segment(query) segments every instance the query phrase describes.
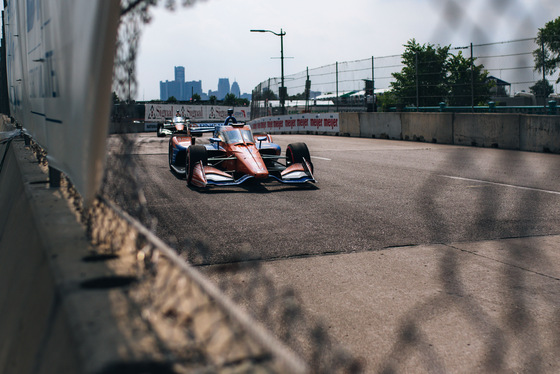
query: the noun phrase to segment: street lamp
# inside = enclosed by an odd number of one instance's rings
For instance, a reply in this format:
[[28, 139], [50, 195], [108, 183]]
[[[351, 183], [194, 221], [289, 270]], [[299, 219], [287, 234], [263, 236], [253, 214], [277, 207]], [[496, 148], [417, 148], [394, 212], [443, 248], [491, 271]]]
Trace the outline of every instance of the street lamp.
[[284, 85], [284, 67], [283, 44], [283, 36], [287, 34], [281, 29], [280, 34], [270, 30], [254, 30], [254, 29], [250, 32], [260, 32], [262, 33], [269, 32], [277, 36], [280, 36], [281, 44], [281, 86], [279, 90], [280, 101], [281, 107], [281, 114], [285, 114], [285, 105], [286, 89]]

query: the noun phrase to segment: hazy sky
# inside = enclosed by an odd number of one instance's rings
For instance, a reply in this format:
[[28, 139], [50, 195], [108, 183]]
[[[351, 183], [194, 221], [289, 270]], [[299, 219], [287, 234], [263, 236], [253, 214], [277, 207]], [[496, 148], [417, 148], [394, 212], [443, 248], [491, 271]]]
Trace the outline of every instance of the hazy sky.
[[403, 53], [403, 44], [414, 37], [421, 44], [425, 43], [458, 46], [533, 37], [544, 24], [560, 16], [560, 0], [294, 0], [200, 0], [190, 7], [179, 6], [172, 12], [161, 6], [151, 9], [152, 22], [144, 27], [137, 62], [138, 100], [159, 99], [159, 81], [174, 80], [174, 66], [185, 66], [186, 81], [202, 80], [202, 91], [217, 90], [218, 78], [228, 78], [239, 83], [242, 92], [250, 93], [257, 84], [271, 77], [280, 77], [280, 40], [281, 38], [270, 33], [251, 33], [249, 29], [267, 29], [279, 33], [282, 28], [285, 32], [284, 41], [285, 75], [296, 73], [341, 61], [350, 61]]

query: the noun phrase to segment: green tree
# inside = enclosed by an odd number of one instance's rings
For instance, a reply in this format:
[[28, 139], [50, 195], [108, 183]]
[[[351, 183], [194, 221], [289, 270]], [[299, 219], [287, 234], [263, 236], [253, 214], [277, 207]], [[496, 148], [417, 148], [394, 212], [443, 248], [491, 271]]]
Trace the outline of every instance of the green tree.
[[195, 102], [200, 102], [201, 100], [201, 96], [198, 94], [196, 93], [192, 95], [192, 101]]
[[166, 101], [166, 102], [171, 103], [176, 103], [178, 101], [174, 96], [170, 96]]
[[228, 105], [233, 106], [236, 104], [236, 98], [235, 94], [229, 93], [228, 95], [227, 93], [224, 99], [224, 105]]
[[491, 98], [490, 91], [494, 83], [487, 80], [488, 73], [482, 64], [478, 65], [473, 64], [476, 59], [471, 57], [467, 58], [463, 56], [461, 51], [456, 55], [450, 55], [448, 60], [447, 67], [448, 74], [447, 83], [449, 88], [448, 95], [448, 101], [449, 105], [462, 106], [471, 106], [474, 97], [474, 105], [487, 102]]
[[547, 97], [552, 93], [554, 92], [553, 87], [548, 81], [549, 80], [542, 80], [542, 79], [538, 81], [533, 86], [529, 87], [531, 92], [532, 93], [537, 97]]
[[236, 101], [236, 106], [249, 106], [250, 102], [248, 99], [242, 98], [237, 98]]
[[391, 90], [383, 93], [377, 94], [377, 103], [378, 111], [383, 112], [388, 112], [391, 107], [395, 107], [397, 104], [398, 100], [393, 91]]
[[217, 97], [215, 95], [211, 95], [209, 99], [210, 103], [213, 105], [215, 105], [217, 102]]
[[[535, 64], [535, 70], [539, 72], [543, 72], [543, 45], [544, 47], [544, 66], [545, 74], [550, 75], [554, 74], [559, 67], [560, 69], [560, 17], [556, 18], [556, 19], [545, 24], [545, 27], [540, 29], [537, 35], [536, 42], [541, 47], [533, 51], [533, 53]], [[556, 83], [560, 83], [560, 74], [556, 82]]]
[[447, 95], [447, 89], [446, 80], [447, 76], [446, 63], [449, 52], [449, 46], [440, 47], [429, 44], [419, 45], [414, 38], [404, 45], [405, 51], [402, 56], [402, 63], [405, 65], [400, 73], [391, 73], [396, 80], [391, 85], [395, 95], [401, 104], [408, 105], [416, 105], [418, 96], [418, 102], [419, 106], [423, 106], [438, 105]]

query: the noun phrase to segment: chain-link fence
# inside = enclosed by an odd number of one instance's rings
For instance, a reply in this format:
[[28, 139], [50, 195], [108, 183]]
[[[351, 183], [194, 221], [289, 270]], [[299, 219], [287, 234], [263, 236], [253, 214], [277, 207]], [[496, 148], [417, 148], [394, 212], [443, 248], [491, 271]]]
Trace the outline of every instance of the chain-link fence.
[[[307, 316], [296, 294], [289, 288], [279, 288], [262, 269], [257, 261], [246, 261], [246, 254], [240, 253], [237, 260], [223, 266], [222, 270], [237, 273], [232, 282], [217, 283], [236, 301], [254, 300], [253, 311], [256, 317], [294, 351], [299, 352], [316, 372], [359, 372], [363, 369], [359, 361], [336, 345], [320, 323]], [[284, 101], [286, 113], [330, 111], [356, 111], [375, 110], [375, 102], [367, 98], [366, 91], [370, 90], [380, 97], [388, 92], [394, 79], [393, 73], [403, 70], [402, 55], [368, 57], [361, 60], [334, 63], [283, 77], [289, 98]], [[482, 44], [475, 44], [449, 48], [452, 54], [476, 57], [475, 64], [482, 64], [495, 82], [493, 97], [503, 101], [516, 100], [526, 105], [537, 104], [530, 95], [514, 94], [524, 91], [529, 94], [529, 88], [543, 77], [536, 71], [532, 52], [539, 47], [532, 38]], [[148, 208], [134, 155], [137, 149], [135, 138], [129, 134], [122, 134], [109, 140], [115, 144], [109, 157], [102, 194], [115, 202], [150, 230], [156, 231], [158, 227]], [[135, 63], [142, 26], [149, 19], [148, 10], [157, 1], [149, 0], [121, 0], [123, 13], [119, 37], [118, 51], [115, 62], [114, 91], [126, 102], [136, 97]], [[277, 76], [259, 84], [253, 92], [252, 115], [256, 117], [280, 113], [282, 106], [278, 98], [280, 92], [281, 78]], [[418, 190], [419, 196], [430, 196], [435, 199], [445, 193], [444, 186], [425, 185]], [[447, 278], [454, 280], [459, 269], [449, 267], [450, 259], [444, 259], [440, 265]], [[406, 103], [414, 105], [420, 101], [419, 87], [413, 86], [415, 94], [405, 97]], [[399, 348], [402, 341], [395, 341], [395, 356], [405, 355], [407, 351]], [[206, 256], [206, 248], [189, 248], [196, 255]], [[442, 17], [447, 23], [463, 19], [455, 13], [453, 17]], [[433, 206], [419, 206], [429, 219]], [[383, 106], [379, 100], [376, 108], [388, 111], [391, 105]], [[411, 323], [402, 326], [405, 333], [416, 317], [411, 315]], [[166, 4], [172, 9], [177, 1], [167, 0]], [[461, 8], [465, 2], [447, 2]], [[385, 372], [394, 372], [391, 365], [387, 363]], [[191, 5], [195, 1], [185, 0], [182, 5]], [[505, 5], [505, 1], [494, 1], [492, 7], [499, 3]], [[546, 76], [549, 83], [555, 83], [551, 76]], [[535, 204], [528, 213], [540, 208]], [[519, 211], [523, 212], [527, 209], [520, 204]], [[472, 88], [473, 83], [469, 82], [466, 89]], [[494, 346], [490, 344], [488, 351], [492, 352]], [[412, 340], [406, 344], [414, 345], [416, 341]], [[433, 304], [427, 302], [426, 310]], [[435, 234], [441, 227], [434, 227]], [[467, 92], [464, 97], [471, 99]]]
[[[250, 309], [253, 317], [274, 334], [292, 352], [297, 352], [310, 371], [320, 373], [334, 372], [355, 373], [361, 372], [362, 364], [333, 340], [321, 323], [309, 317], [290, 288], [278, 287], [256, 262], [247, 262], [245, 253], [240, 253], [232, 260], [240, 274], [250, 274], [251, 281], [238, 288], [232, 283], [218, 284], [235, 302], [254, 299]], [[114, 126], [123, 132], [112, 136], [108, 140], [109, 150], [104, 181], [101, 193], [103, 199], [113, 202], [150, 231], [155, 232], [161, 228], [150, 212], [139, 173], [140, 168], [137, 157], [138, 145], [136, 135], [126, 133], [126, 122]], [[142, 26], [149, 20], [149, 10], [157, 1], [121, 0], [121, 6], [123, 10], [118, 39], [114, 73], [114, 90], [124, 102], [133, 102], [132, 98], [136, 97], [137, 83], [135, 76], [135, 63]], [[235, 351], [240, 339], [235, 337], [225, 344], [226, 351]], [[187, 249], [197, 255], [206, 256], [208, 249], [202, 246]], [[220, 336], [224, 321], [218, 319], [213, 330]], [[165, 5], [173, 10], [178, 2], [166, 0]], [[193, 312], [194, 319], [207, 312], [202, 309]], [[169, 289], [177, 288], [172, 279], [166, 281]], [[198, 364], [209, 365], [202, 354]], [[183, 1], [183, 6], [189, 6], [196, 1]], [[108, 237], [118, 237], [118, 232], [108, 233]], [[137, 249], [142, 256], [144, 249], [140, 245]], [[233, 364], [224, 357], [225, 366]], [[179, 297], [176, 301], [178, 305], [185, 302]], [[124, 106], [125, 111], [128, 107], [133, 111], [134, 105]], [[88, 225], [93, 225], [94, 220], [88, 218]], [[262, 356], [261, 361], [266, 363], [268, 359]], [[268, 372], [279, 372], [267, 367]], [[114, 223], [111, 227], [117, 229], [119, 225]], [[185, 294], [184, 300], [188, 300], [189, 295]], [[90, 227], [89, 231], [94, 231], [96, 227]], [[123, 122], [129, 116], [123, 115]], [[162, 273], [163, 278], [168, 276]]]
[[[259, 84], [253, 91], [252, 114], [253, 118], [270, 115], [333, 111], [341, 112], [358, 111], [377, 111], [402, 110], [406, 107], [439, 106], [442, 101], [448, 105], [457, 102], [469, 107], [483, 105], [490, 101], [503, 106], [544, 106], [549, 99], [548, 94], [542, 96], [534, 86], [540, 81], [545, 81], [558, 94], [558, 84], [555, 77], [543, 75], [539, 66], [535, 63], [534, 52], [543, 46], [536, 45], [536, 38], [525, 38], [520, 39], [462, 46], [449, 46], [449, 54], [455, 56], [460, 55], [475, 66], [482, 65], [480, 69], [488, 74], [483, 81], [477, 80], [475, 74], [470, 74], [470, 69], [466, 69], [462, 81], [456, 82], [447, 81], [447, 91], [442, 94], [434, 95], [434, 88], [437, 83], [431, 84], [432, 76], [442, 73], [438, 70], [429, 70], [435, 61], [429, 60], [417, 61], [409, 65], [404, 63], [404, 55], [374, 56], [360, 60], [339, 62], [285, 76], [286, 97], [280, 97], [282, 77], [271, 78]], [[394, 74], [403, 72], [404, 68], [412, 68], [411, 79], [405, 87], [400, 87], [402, 94], [395, 97], [393, 87], [396, 81]], [[487, 86], [487, 94], [482, 101], [479, 93], [481, 86]]]

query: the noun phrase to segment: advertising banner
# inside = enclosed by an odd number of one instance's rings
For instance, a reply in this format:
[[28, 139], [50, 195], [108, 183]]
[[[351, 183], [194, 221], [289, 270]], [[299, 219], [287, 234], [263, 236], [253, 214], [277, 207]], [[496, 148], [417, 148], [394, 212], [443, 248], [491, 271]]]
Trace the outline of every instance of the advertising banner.
[[278, 133], [283, 132], [304, 132], [335, 133], [339, 133], [339, 117], [338, 113], [307, 113], [309, 114], [286, 115], [282, 116], [264, 117], [251, 121], [250, 124], [254, 132]]
[[46, 150], [49, 165], [67, 175], [83, 197], [86, 204], [92, 200], [100, 185], [104, 168], [105, 146], [110, 114], [112, 74], [118, 24], [120, 15], [120, 2], [116, 0], [7, 0], [4, 19], [7, 54], [7, 74], [10, 109], [14, 118], [37, 143]]
[[[205, 105], [166, 104], [157, 104], [145, 103], [145, 122], [148, 123], [163, 122], [167, 118], [174, 117], [177, 111], [183, 117], [189, 118], [192, 122], [201, 121], [224, 121], [228, 116], [227, 110], [232, 108], [229, 106]], [[234, 109], [234, 117], [239, 121], [249, 121], [250, 117], [250, 107], [238, 107]]]

